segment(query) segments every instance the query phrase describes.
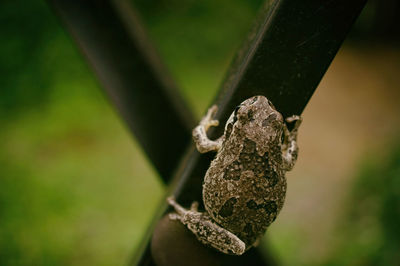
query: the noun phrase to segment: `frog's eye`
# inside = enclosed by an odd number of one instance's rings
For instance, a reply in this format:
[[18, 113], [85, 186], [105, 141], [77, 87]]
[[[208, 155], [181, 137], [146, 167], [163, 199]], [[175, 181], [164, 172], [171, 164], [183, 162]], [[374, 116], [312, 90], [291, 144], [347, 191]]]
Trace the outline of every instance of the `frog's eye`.
[[266, 99], [268, 100], [268, 104], [274, 109], [277, 109], [275, 107], [270, 100]]
[[238, 120], [237, 117], [238, 110], [239, 110], [241, 106], [240, 105], [236, 107], [234, 111], [234, 115], [233, 122], [234, 123]]
[[258, 100], [258, 96], [254, 96], [256, 97], [253, 97], [251, 104], [253, 104]]

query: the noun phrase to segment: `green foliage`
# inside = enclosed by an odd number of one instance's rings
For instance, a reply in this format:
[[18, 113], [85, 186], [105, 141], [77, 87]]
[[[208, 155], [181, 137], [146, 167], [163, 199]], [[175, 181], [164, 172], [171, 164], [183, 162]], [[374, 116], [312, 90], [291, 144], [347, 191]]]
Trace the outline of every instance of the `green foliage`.
[[[45, 108], [51, 99], [51, 94], [60, 92], [53, 89], [62, 81], [74, 82], [78, 79], [92, 79], [91, 74], [83, 63], [74, 46], [61, 28], [45, 2], [39, 1], [18, 1], [1, 1], [0, 6], [0, 21], [4, 21], [0, 26], [0, 71], [1, 75], [0, 84], [0, 118], [14, 118], [13, 115], [28, 111], [32, 108]], [[66, 93], [70, 94], [79, 89], [75, 86]]]
[[[0, 39], [0, 265], [122, 265], [129, 259], [144, 233], [163, 192], [163, 188], [156, 175], [139, 148], [104, 98], [91, 73], [69, 37], [60, 26], [58, 21], [44, 1], [26, 0], [7, 1], [0, 2]], [[225, 1], [220, 2], [205, 1], [148, 1], [142, 1], [139, 9], [160, 53], [186, 95], [200, 115], [213, 96], [233, 52], [250, 26], [259, 1]]]
[[246, 1], [238, 0], [221, 0], [217, 1], [209, 0], [200, 1], [188, 0], [179, 1], [175, 0], [132, 0], [139, 11], [152, 39], [164, 61], [182, 90], [183, 94], [195, 110], [198, 115], [202, 114], [216, 93], [234, 54], [247, 35], [257, 11], [263, 1], [259, 0]]
[[382, 159], [377, 156], [371, 157], [364, 162], [361, 166], [361, 171], [357, 179], [351, 194], [346, 215], [337, 230], [337, 240], [336, 247], [330, 258], [326, 261], [326, 265], [398, 265], [400, 258], [400, 156], [400, 143], [389, 147], [394, 147], [392, 151]]
[[[39, 104], [46, 100], [50, 87], [49, 70], [44, 63], [47, 59], [42, 56], [44, 50], [48, 48], [48, 41], [53, 41], [55, 30], [55, 25], [49, 13], [42, 2], [37, 3], [33, 1], [2, 1], [0, 4], [0, 21], [2, 21], [0, 28], [1, 35], [0, 46], [0, 71], [1, 75], [0, 84], [0, 112], [14, 112], [18, 110], [23, 110], [22, 106], [27, 107]], [[23, 3], [25, 8], [20, 8]]]
[[126, 262], [143, 235], [162, 192], [162, 188], [154, 172], [129, 134], [122, 126], [119, 119], [104, 98], [91, 73], [77, 51], [74, 44], [61, 28], [51, 11], [43, 1], [5, 1], [0, 4], [1, 29], [0, 56], [1, 83], [0, 96], [0, 265], [120, 265]]
[[[0, 146], [0, 265], [120, 265], [125, 263], [139, 242], [164, 190], [154, 171], [104, 98], [92, 74], [77, 51], [74, 45], [44, 1], [26, 0], [0, 1]], [[187, 99], [199, 116], [214, 96], [233, 54], [247, 34], [256, 12], [262, 1], [222, 0], [217, 1], [173, 0], [133, 0], [161, 56]], [[373, 158], [365, 163], [349, 200], [348, 213], [338, 231], [336, 248], [324, 263], [328, 265], [394, 265], [399, 261], [400, 237], [400, 146], [383, 163]], [[282, 237], [287, 248], [279, 251], [288, 253], [304, 239], [291, 232], [286, 232]]]

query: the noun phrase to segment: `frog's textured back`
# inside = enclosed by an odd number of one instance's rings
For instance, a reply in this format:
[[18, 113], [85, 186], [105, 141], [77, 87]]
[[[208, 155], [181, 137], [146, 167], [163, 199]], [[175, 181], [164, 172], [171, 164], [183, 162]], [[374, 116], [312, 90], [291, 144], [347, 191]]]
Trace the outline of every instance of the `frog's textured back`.
[[212, 162], [210, 167], [206, 174], [203, 187], [203, 200], [207, 211], [213, 219], [223, 227], [235, 234], [250, 247], [265, 231], [269, 224], [273, 222], [282, 207], [284, 201], [286, 190], [286, 181], [284, 177], [284, 171], [280, 169], [281, 161], [280, 139], [272, 140], [277, 142], [268, 145], [270, 148], [261, 154], [258, 151], [256, 142], [243, 135], [235, 137], [244, 138], [240, 141], [243, 145], [234, 145], [239, 142], [232, 140], [227, 140], [223, 148]]

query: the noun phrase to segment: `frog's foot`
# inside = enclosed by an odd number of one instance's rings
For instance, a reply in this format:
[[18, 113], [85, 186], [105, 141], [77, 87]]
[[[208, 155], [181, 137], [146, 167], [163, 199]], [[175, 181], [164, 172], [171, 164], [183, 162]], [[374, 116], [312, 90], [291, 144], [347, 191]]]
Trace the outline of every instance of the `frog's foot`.
[[289, 135], [292, 135], [295, 139], [297, 136], [297, 132], [300, 125], [302, 121], [302, 117], [301, 117], [297, 115], [293, 115], [293, 116], [286, 118], [286, 122], [291, 123], [295, 122], [295, 124], [293, 128], [290, 132]]
[[218, 151], [221, 147], [223, 139], [222, 137], [214, 141], [208, 138], [206, 133], [208, 129], [212, 126], [219, 126], [219, 121], [213, 119], [218, 109], [217, 105], [212, 105], [214, 106], [210, 107], [206, 115], [202, 119], [197, 127], [192, 131], [192, 135], [197, 148], [200, 153], [204, 153], [210, 151]]
[[300, 122], [302, 121], [302, 117], [301, 117], [297, 115], [293, 115], [291, 116], [286, 118], [286, 122], [291, 123], [295, 121], [300, 121]]
[[187, 210], [178, 204], [175, 200], [174, 196], [171, 196], [167, 198], [167, 200], [168, 204], [172, 206], [175, 210], [177, 214], [181, 217], [184, 216], [187, 211]]
[[198, 210], [199, 203], [196, 201], [194, 201], [191, 205], [190, 210], [195, 212], [199, 211]]
[[252, 247], [258, 247], [261, 241], [262, 237], [258, 237], [252, 245]]
[[168, 215], [170, 220], [179, 220], [180, 221], [181, 220], [181, 216], [176, 213], [169, 213]]
[[219, 121], [213, 119], [218, 110], [218, 109], [217, 105], [213, 105], [208, 109], [207, 113], [202, 119], [200, 122], [200, 125], [204, 126], [206, 131], [212, 126], [217, 126], [219, 125]]
[[166, 198], [170, 205], [175, 208], [176, 213], [169, 214], [169, 218], [173, 220], [180, 220], [188, 229], [194, 233], [198, 240], [204, 244], [209, 245], [224, 253], [229, 254], [242, 255], [245, 251], [245, 243], [234, 234], [215, 223], [207, 213], [198, 212], [196, 209], [198, 204], [195, 201], [192, 205], [190, 210], [185, 209], [177, 203], [173, 197]]
[[191, 212], [196, 213], [200, 213], [198, 210], [199, 203], [196, 201], [194, 201], [191, 205], [190, 210], [188, 210], [184, 208], [176, 202], [175, 198], [172, 196], [171, 196], [167, 198], [167, 200], [168, 204], [172, 206], [175, 210], [176, 213], [171, 213], [172, 215], [172, 217], [170, 216], [171, 219], [176, 220], [181, 220], [187, 213]]
[[284, 141], [282, 147], [282, 156], [284, 164], [284, 168], [286, 171], [290, 171], [293, 167], [297, 159], [298, 153], [297, 139], [298, 129], [302, 121], [302, 120], [301, 116], [293, 115], [293, 116], [286, 118], [286, 122], [291, 123], [295, 122], [293, 129], [290, 132], [286, 125], [284, 127]]

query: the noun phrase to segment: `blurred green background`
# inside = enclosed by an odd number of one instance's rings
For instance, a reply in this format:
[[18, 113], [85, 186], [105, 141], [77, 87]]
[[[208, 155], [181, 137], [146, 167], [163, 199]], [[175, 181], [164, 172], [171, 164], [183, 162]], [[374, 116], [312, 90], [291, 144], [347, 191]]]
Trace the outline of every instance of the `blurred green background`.
[[[99, 85], [74, 44], [44, 1], [17, 0], [0, 2], [0, 199], [0, 265], [120, 265], [126, 263], [139, 243], [165, 190], [156, 173], [127, 129], [103, 94]], [[269, 245], [283, 265], [396, 265], [400, 260], [400, 148], [398, 134], [399, 95], [397, 91], [399, 62], [398, 36], [388, 13], [400, 10], [394, 1], [386, 1], [386, 7], [372, 0], [358, 21], [349, 41], [341, 51], [311, 102], [304, 115], [305, 121], [300, 143], [304, 158], [290, 176], [287, 207], [270, 230]], [[199, 117], [214, 96], [232, 57], [246, 35], [262, 1], [223, 0], [219, 1], [135, 0], [135, 4], [161, 56], [180, 87], [184, 97]], [[340, 137], [351, 140], [345, 149], [324, 147], [329, 132], [335, 132], [329, 140]], [[314, 203], [319, 201], [319, 187], [333, 192], [317, 206], [311, 204], [295, 205], [304, 198]], [[337, 124], [322, 126], [325, 130], [318, 134], [319, 125], [329, 121]], [[324, 219], [328, 212], [332, 225], [326, 229]], [[352, 110], [372, 110], [371, 115], [363, 111], [355, 117]], [[347, 75], [346, 69], [358, 69], [359, 73]], [[369, 132], [360, 142], [356, 141], [363, 132]], [[358, 82], [366, 76], [370, 77], [365, 84]], [[361, 101], [342, 102], [345, 98], [356, 99]], [[344, 106], [330, 105], [325, 102], [336, 102]], [[323, 252], [313, 248], [324, 246]]]

